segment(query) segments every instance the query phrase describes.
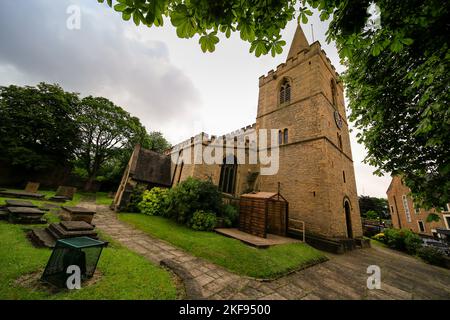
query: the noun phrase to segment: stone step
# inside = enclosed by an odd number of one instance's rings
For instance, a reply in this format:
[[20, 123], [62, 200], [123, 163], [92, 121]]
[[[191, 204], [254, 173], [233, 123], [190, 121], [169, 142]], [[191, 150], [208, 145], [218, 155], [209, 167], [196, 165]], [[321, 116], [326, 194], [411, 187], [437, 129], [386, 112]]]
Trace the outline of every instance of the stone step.
[[9, 212], [10, 211], [4, 210], [0, 210], [0, 220], [8, 220]]
[[76, 237], [80, 236], [97, 237], [97, 233], [93, 230], [69, 231], [65, 229], [59, 224], [52, 223], [48, 228], [48, 230], [56, 239], [65, 238], [69, 238]]
[[20, 215], [25, 215], [30, 216], [32, 215], [41, 216], [45, 214], [45, 212], [36, 208], [26, 207], [7, 207], [7, 209], [11, 214], [19, 216]]
[[65, 230], [70, 231], [83, 231], [94, 230], [94, 226], [84, 221], [62, 221], [60, 224]]
[[46, 220], [41, 218], [41, 216], [37, 216], [33, 215], [32, 216], [22, 215], [18, 216], [10, 214], [9, 217], [9, 221], [10, 223], [21, 224], [44, 224], [48, 222]]
[[51, 201], [58, 202], [59, 202], [63, 203], [69, 200], [67, 197], [63, 196], [54, 196], [48, 199]]
[[23, 207], [36, 208], [38, 207], [31, 202], [32, 201], [18, 200], [5, 200], [6, 206], [9, 207]]
[[39, 228], [35, 228], [37, 229], [33, 229], [30, 233], [30, 237], [32, 241], [36, 246], [41, 247], [46, 247], [53, 248], [55, 245], [56, 241], [50, 233], [45, 229]]

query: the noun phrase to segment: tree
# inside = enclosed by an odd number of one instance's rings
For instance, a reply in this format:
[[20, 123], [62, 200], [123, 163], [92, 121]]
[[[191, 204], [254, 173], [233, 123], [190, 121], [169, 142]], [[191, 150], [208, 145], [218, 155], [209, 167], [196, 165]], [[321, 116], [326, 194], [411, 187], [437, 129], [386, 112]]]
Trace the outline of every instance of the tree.
[[389, 216], [388, 207], [388, 203], [387, 199], [367, 196], [361, 195], [363, 196], [359, 196], [358, 201], [359, 199], [360, 214], [363, 216], [367, 216], [368, 212], [375, 212], [376, 214], [386, 218], [390, 217]]
[[[180, 38], [191, 38], [198, 34], [201, 50], [212, 52], [219, 41], [218, 34], [222, 33], [229, 37], [232, 32], [239, 32], [241, 39], [250, 43], [250, 52], [254, 52], [256, 56], [269, 53], [273, 55], [280, 54], [285, 43], [279, 32], [296, 16], [299, 22], [306, 23], [312, 12], [309, 7], [318, 8], [322, 20], [331, 19], [327, 33], [327, 41], [335, 41], [342, 61], [349, 68], [343, 78], [347, 86], [351, 112], [350, 118], [361, 132], [358, 138], [369, 149], [366, 162], [377, 167], [376, 174], [392, 173], [402, 175], [415, 200], [424, 208], [439, 207], [450, 201], [450, 118], [448, 106], [449, 102], [449, 68], [450, 54], [448, 48], [449, 25], [447, 21], [450, 7], [437, 0], [376, 0], [376, 8], [370, 0], [272, 0], [262, 1], [222, 0], [218, 1], [200, 0], [193, 1], [183, 0], [114, 0], [114, 9], [122, 14], [124, 20], [132, 19], [138, 25], [142, 23], [149, 27], [163, 25], [163, 16], [169, 17]], [[381, 24], [376, 24], [368, 8], [377, 9]], [[113, 0], [107, 0], [109, 7], [113, 6]]]
[[6, 163], [12, 165], [21, 170], [38, 171], [69, 164], [80, 141], [77, 123], [75, 119], [79, 100], [77, 94], [66, 92], [59, 86], [44, 83], [40, 83], [35, 87], [29, 86], [21, 87], [12, 85], [7, 87], [0, 87], [0, 159]]
[[377, 212], [372, 210], [370, 210], [366, 212], [365, 215], [367, 219], [376, 220], [374, 219], [379, 219], [380, 215], [381, 214]]
[[155, 131], [149, 133], [147, 138], [143, 144], [141, 145], [145, 148], [160, 153], [162, 153], [171, 147], [171, 144], [166, 140], [161, 132]]
[[411, 189], [413, 197], [420, 207], [428, 208], [443, 206], [450, 201], [450, 138], [449, 87], [450, 79], [449, 75], [448, 26], [444, 13], [449, 11], [434, 1], [404, 1], [389, 5], [390, 11], [381, 10], [382, 23], [388, 25], [398, 24], [404, 37], [399, 43], [391, 43], [392, 50], [382, 50], [386, 36], [382, 29], [372, 35], [372, 41], [368, 46], [354, 47], [347, 61], [348, 68], [344, 76], [350, 103], [351, 114], [350, 118], [361, 131], [357, 138], [366, 146], [368, 153], [366, 162], [378, 168], [376, 173], [390, 172], [395, 175], [401, 175], [407, 186]]
[[77, 159], [80, 166], [85, 170], [87, 177], [87, 181], [85, 187], [86, 190], [92, 190], [92, 185], [103, 166], [109, 162], [113, 161], [122, 153], [124, 149], [129, 149], [141, 140], [146, 138], [146, 132], [138, 118], [132, 116], [120, 107], [113, 104], [112, 102], [105, 98], [88, 96], [81, 101], [78, 119], [77, 118], [80, 127], [82, 142], [80, 146], [77, 150]]

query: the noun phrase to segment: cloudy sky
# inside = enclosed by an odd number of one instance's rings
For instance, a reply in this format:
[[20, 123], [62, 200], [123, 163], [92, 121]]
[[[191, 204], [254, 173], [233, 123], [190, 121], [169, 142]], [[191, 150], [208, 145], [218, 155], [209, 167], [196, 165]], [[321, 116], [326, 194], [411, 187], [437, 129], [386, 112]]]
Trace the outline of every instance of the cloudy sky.
[[[274, 59], [270, 56], [257, 58], [248, 52], [249, 45], [241, 41], [236, 33], [229, 39], [223, 38], [213, 54], [204, 54], [200, 49], [197, 39], [179, 39], [169, 21], [161, 28], [136, 27], [132, 22], [125, 22], [120, 19], [120, 15], [95, 0], [3, 0], [0, 15], [0, 85], [34, 85], [40, 82], [58, 83], [66, 90], [78, 92], [83, 96], [90, 95], [105, 96], [139, 118], [149, 131], [160, 130], [171, 143], [176, 143], [202, 131], [212, 134], [224, 134], [255, 122], [258, 94], [258, 78], [286, 60], [288, 49]], [[372, 176], [373, 168], [362, 163], [365, 156], [365, 148], [357, 143], [353, 131], [352, 148], [359, 194], [384, 197], [390, 178]], [[309, 22], [313, 24], [315, 40], [319, 40], [338, 71], [343, 71], [334, 44], [327, 45], [325, 39], [326, 23], [320, 22], [317, 14]], [[81, 10], [81, 23], [79, 31], [67, 29], [68, 9], [71, 5], [77, 5]], [[293, 20], [283, 32], [284, 39], [290, 44], [296, 26]], [[308, 40], [312, 42], [311, 25], [303, 27]]]

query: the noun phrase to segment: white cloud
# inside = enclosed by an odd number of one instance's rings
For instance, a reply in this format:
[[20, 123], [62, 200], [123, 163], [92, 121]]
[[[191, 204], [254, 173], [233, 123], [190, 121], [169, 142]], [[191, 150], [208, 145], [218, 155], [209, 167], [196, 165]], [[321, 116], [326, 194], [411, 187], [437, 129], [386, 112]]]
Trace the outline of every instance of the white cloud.
[[[42, 81], [61, 84], [66, 90], [76, 91], [84, 95], [105, 96], [141, 119], [149, 130], [160, 130], [174, 144], [200, 131], [216, 134], [223, 134], [255, 122], [258, 96], [258, 78], [284, 61], [296, 26], [293, 20], [282, 33], [288, 44], [283, 54], [274, 58], [268, 56], [257, 58], [249, 53], [249, 45], [241, 41], [238, 34], [234, 34], [230, 39], [222, 38], [214, 54], [203, 54], [196, 39], [179, 39], [169, 21], [161, 28], [136, 27], [132, 22], [123, 22], [118, 13], [95, 1], [45, 0], [25, 1], [3, 0], [0, 15], [0, 85], [25, 84], [33, 85]], [[380, 178], [372, 175], [373, 168], [361, 162], [366, 153], [363, 146], [358, 145], [352, 133], [352, 149], [359, 193], [383, 197], [389, 182], [389, 177]], [[321, 22], [316, 13], [310, 21], [314, 26], [314, 38], [318, 40], [339, 72], [343, 71], [335, 46], [325, 42], [326, 23]], [[71, 4], [79, 4], [82, 10], [81, 30], [71, 31], [66, 28], [66, 8]], [[309, 24], [303, 28], [308, 39], [312, 43], [311, 28]]]

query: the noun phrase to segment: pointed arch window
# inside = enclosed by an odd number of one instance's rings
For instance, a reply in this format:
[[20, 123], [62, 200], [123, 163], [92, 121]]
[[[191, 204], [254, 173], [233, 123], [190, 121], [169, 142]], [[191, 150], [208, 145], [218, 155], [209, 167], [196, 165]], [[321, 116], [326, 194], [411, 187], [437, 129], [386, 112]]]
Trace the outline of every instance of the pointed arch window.
[[223, 163], [221, 167], [221, 171], [219, 183], [219, 191], [226, 193], [233, 194], [235, 190], [236, 179], [237, 167], [237, 159], [232, 154], [224, 158]]
[[279, 95], [279, 99], [280, 105], [287, 103], [289, 103], [291, 99], [291, 86], [288, 79], [284, 79], [281, 85]]
[[284, 144], [287, 144], [289, 139], [288, 134], [288, 129], [284, 129], [283, 136], [284, 136], [283, 138]]
[[283, 134], [282, 130], [279, 130], [278, 135], [278, 144], [281, 145], [283, 144]]

